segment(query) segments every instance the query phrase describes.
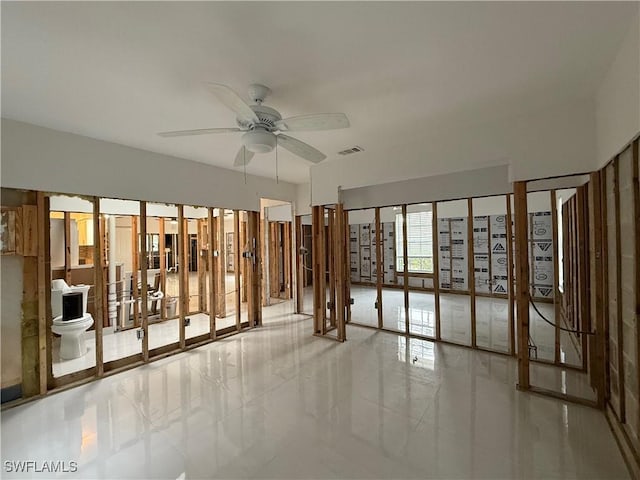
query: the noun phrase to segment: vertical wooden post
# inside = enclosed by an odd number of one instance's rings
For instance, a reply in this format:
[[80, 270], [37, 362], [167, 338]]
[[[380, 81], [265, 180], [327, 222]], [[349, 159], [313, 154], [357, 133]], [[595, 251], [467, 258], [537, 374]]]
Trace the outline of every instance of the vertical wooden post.
[[291, 222], [285, 222], [283, 226], [283, 232], [284, 236], [283, 243], [283, 252], [284, 274], [285, 283], [284, 287], [285, 291], [285, 299], [292, 299], [292, 249], [292, 226]]
[[330, 305], [329, 314], [329, 325], [332, 327], [336, 327], [336, 266], [334, 261], [335, 255], [336, 221], [336, 210], [329, 208], [327, 209], [328, 219], [328, 231], [329, 237], [327, 243], [327, 247], [329, 263], [328, 265], [329, 277], [329, 301]]
[[296, 270], [296, 313], [303, 313], [304, 309], [304, 281], [305, 275], [302, 255], [301, 251], [303, 235], [301, 219], [301, 216], [295, 216], [295, 256], [296, 262], [295, 266]]
[[[148, 305], [147, 300], [148, 296], [147, 261], [147, 228], [146, 205], [146, 201], [139, 201], [140, 215], [140, 234], [141, 238], [140, 249], [140, 256], [142, 260], [140, 265], [141, 279], [141, 311], [143, 336], [142, 341], [142, 345], [143, 361], [149, 362], [149, 349], [148, 326]], [[115, 245], [109, 245], [109, 248], [115, 248]]]
[[409, 277], [408, 272], [409, 268], [408, 261], [408, 250], [407, 227], [407, 206], [405, 203], [402, 207], [402, 222], [403, 244], [403, 278], [405, 325], [405, 333], [410, 333], [409, 303]]
[[528, 249], [528, 222], [526, 182], [517, 180], [514, 184], [515, 215], [516, 277], [516, 298], [518, 329], [517, 333], [518, 341], [518, 390], [526, 390], [530, 388], [528, 339], [529, 341], [529, 272]]
[[[577, 269], [578, 271], [576, 292], [578, 300], [577, 310], [578, 316], [577, 329], [584, 331], [591, 331], [591, 325], [589, 313], [588, 293], [588, 228], [586, 188], [584, 185], [577, 188], [576, 198], [577, 248]], [[586, 373], [588, 365], [588, 340], [587, 335], [580, 334], [581, 346], [582, 368]]]
[[553, 290], [554, 296], [554, 324], [555, 322], [554, 333], [555, 342], [554, 351], [554, 363], [560, 363], [560, 344], [561, 342], [559, 325], [561, 321], [561, 312], [559, 284], [559, 262], [558, 233], [558, 222], [556, 190], [550, 190], [550, 196], [552, 219], [552, 231], [553, 245], [552, 245], [554, 269], [554, 286]]
[[71, 216], [70, 212], [64, 212], [64, 236], [65, 258], [65, 281], [68, 285], [72, 285], [71, 272]]
[[507, 261], [508, 265], [507, 272], [507, 277], [508, 285], [507, 289], [508, 295], [508, 323], [509, 351], [510, 355], [515, 355], [516, 351], [516, 344], [514, 324], [514, 304], [515, 300], [514, 281], [514, 266], [515, 262], [514, 255], [514, 238], [511, 201], [511, 193], [506, 196], [506, 219]]
[[220, 208], [218, 218], [218, 230], [217, 243], [218, 255], [216, 261], [216, 277], [218, 282], [217, 295], [218, 316], [222, 318], [226, 317], [226, 249], [225, 226], [225, 222], [224, 209]]
[[350, 290], [351, 286], [350, 265], [350, 241], [349, 218], [349, 213], [345, 209], [344, 214], [344, 250], [345, 248], [344, 256], [346, 269], [344, 278], [345, 284], [345, 294], [346, 312], [345, 323], [349, 323], [351, 320], [351, 303]]
[[383, 328], [383, 318], [382, 295], [382, 285], [384, 266], [384, 261], [382, 251], [382, 245], [383, 239], [382, 230], [382, 226], [380, 218], [380, 207], [375, 207], [375, 225], [376, 233], [375, 231], [376, 253], [376, 281], [377, 295], [376, 304], [378, 324], [378, 328]]
[[[38, 289], [38, 341], [39, 393], [43, 396], [47, 391], [48, 381], [52, 374], [52, 365], [48, 358], [51, 339], [51, 269], [50, 246], [50, 223], [49, 198], [42, 192], [38, 192], [36, 196], [37, 209], [38, 241], [37, 255]], [[65, 247], [65, 268], [67, 263]]]
[[440, 308], [440, 295], [439, 288], [440, 290], [439, 267], [439, 244], [437, 202], [432, 202], [432, 253], [434, 296], [435, 308], [435, 337], [437, 341], [441, 340]]
[[248, 250], [253, 256], [247, 260], [247, 265], [246, 269], [247, 275], [248, 295], [247, 293], [249, 327], [257, 327], [260, 323], [260, 317], [259, 313], [261, 308], [260, 291], [261, 291], [260, 278], [259, 239], [259, 213], [250, 211], [247, 214], [247, 232]]
[[198, 232], [197, 237], [197, 266], [198, 288], [198, 312], [205, 312], [207, 309], [206, 280], [206, 258], [203, 254], [205, 245], [207, 241], [206, 234], [207, 231], [206, 226], [206, 219], [197, 219]]
[[160, 319], [166, 319], [166, 303], [167, 299], [166, 280], [166, 271], [167, 267], [166, 262], [166, 255], [165, 251], [166, 247], [165, 238], [165, 218], [158, 218], [159, 230], [159, 240], [160, 262], [160, 288], [164, 295], [161, 301], [161, 306]]
[[207, 261], [208, 267], [209, 297], [209, 325], [210, 323], [209, 333], [210, 339], [214, 340], [216, 337], [216, 313], [217, 309], [216, 300], [216, 270], [214, 266], [215, 262], [214, 250], [215, 248], [215, 220], [213, 214], [213, 208], [209, 206], [207, 220], [208, 236]]
[[619, 159], [617, 156], [614, 161], [614, 184], [615, 222], [616, 272], [617, 302], [617, 321], [618, 357], [619, 391], [620, 419], [621, 423], [626, 423], [626, 404], [625, 381], [624, 346], [624, 336], [622, 312], [622, 298], [621, 285], [622, 281], [621, 272], [621, 239], [620, 235], [621, 225], [619, 185]]
[[264, 209], [265, 215], [264, 219], [261, 219], [260, 225], [262, 242], [261, 241], [262, 261], [262, 306], [270, 306], [271, 290], [270, 282], [271, 282], [270, 252], [269, 252], [271, 243], [270, 236], [270, 229], [267, 216], [268, 214], [268, 209]]
[[[93, 200], [93, 218], [94, 240], [94, 310], [95, 317], [94, 320], [96, 348], [96, 360], [97, 376], [101, 378], [104, 374], [103, 353], [103, 316], [104, 318], [103, 305], [104, 288], [102, 267], [104, 254], [103, 249], [103, 244], [100, 240], [100, 236], [104, 233], [101, 231], [100, 210], [100, 198], [94, 195]], [[134, 284], [136, 284], [135, 277]]]
[[177, 205], [178, 211], [178, 250], [180, 254], [178, 274], [179, 284], [179, 343], [180, 349], [185, 349], [185, 319], [188, 312], [189, 298], [185, 280], [185, 273], [188, 273], [188, 262], [186, 252], [187, 233], [186, 228], [186, 222], [184, 216], [184, 209], [183, 205]]
[[313, 237], [312, 246], [313, 268], [314, 309], [314, 334], [324, 334], [326, 329], [326, 288], [325, 245], [324, 232], [325, 228], [324, 223], [324, 207], [315, 205], [312, 209], [312, 223]]
[[344, 342], [346, 339], [345, 314], [345, 286], [344, 281], [346, 273], [345, 250], [345, 216], [342, 202], [335, 205], [334, 233], [333, 231], [334, 243], [334, 272], [336, 284], [335, 287], [335, 302], [336, 318], [337, 336], [338, 340]]
[[477, 348], [477, 336], [476, 313], [476, 301], [475, 278], [475, 264], [473, 227], [474, 223], [473, 208], [473, 203], [472, 198], [467, 198], [468, 210], [468, 226], [467, 230], [468, 234], [467, 238], [468, 250], [468, 255], [469, 259], [468, 264], [468, 278], [471, 303], [471, 343], [473, 348]]
[[599, 173], [590, 173], [589, 189], [590, 243], [590, 255], [592, 266], [590, 273], [591, 277], [591, 299], [592, 307], [591, 311], [592, 323], [595, 327], [595, 337], [593, 343], [594, 347], [590, 354], [592, 358], [592, 367], [591, 371], [592, 385], [596, 391], [598, 408], [605, 409], [606, 387], [605, 372], [607, 368], [605, 350], [604, 305], [603, 258], [602, 211], [601, 204], [602, 194]]
[[236, 321], [236, 327], [237, 331], [241, 331], [241, 284], [240, 271], [241, 267], [240, 265], [241, 261], [240, 248], [240, 230], [239, 211], [235, 209], [233, 213], [234, 217], [234, 263], [235, 285], [235, 299]]
[[[138, 306], [139, 294], [138, 284], [139, 256], [138, 246], [139, 242], [138, 227], [138, 217], [131, 217], [132, 226], [131, 227], [132, 263], [132, 284], [131, 295], [134, 301], [132, 302], [134, 322], [134, 327], [140, 327], [139, 316], [139, 310]], [[94, 232], [94, 238], [96, 243], [98, 242], [98, 238], [95, 234], [95, 229]], [[96, 265], [96, 261], [94, 259], [94, 266]]]
[[248, 263], [247, 259], [242, 255], [247, 249], [247, 223], [246, 216], [249, 212], [245, 212], [240, 214], [245, 216], [245, 220], [240, 219], [240, 271], [242, 284], [241, 295], [241, 303], [248, 303]]
[[[634, 213], [633, 213], [635, 232], [635, 273], [636, 315], [635, 322], [636, 326], [640, 324], [640, 160], [640, 139], [636, 139], [632, 146], [633, 179], [632, 184], [633, 188], [634, 206]], [[636, 365], [640, 366], [640, 332], [636, 332]], [[636, 379], [637, 385], [640, 385], [640, 368], [637, 368], [636, 375]], [[640, 406], [637, 407], [640, 411]]]

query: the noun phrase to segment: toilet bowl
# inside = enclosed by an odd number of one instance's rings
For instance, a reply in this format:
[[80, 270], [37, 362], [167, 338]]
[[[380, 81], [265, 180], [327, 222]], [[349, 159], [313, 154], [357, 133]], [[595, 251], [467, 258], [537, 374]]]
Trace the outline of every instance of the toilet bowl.
[[54, 318], [51, 329], [55, 333], [61, 335], [60, 354], [60, 358], [66, 360], [78, 358], [87, 353], [84, 335], [85, 331], [92, 325], [94, 321], [91, 315], [85, 313], [82, 317], [70, 320], [63, 320], [61, 316]]
[[[51, 299], [53, 320], [52, 325], [52, 332], [61, 336], [60, 353], [60, 358], [66, 360], [78, 358], [87, 353], [84, 335], [85, 331], [93, 325], [93, 317], [87, 313], [87, 303], [88, 293], [91, 287], [88, 285], [76, 285], [68, 286], [64, 280], [57, 279], [52, 281], [52, 292]], [[83, 315], [81, 317], [68, 320], [63, 320], [62, 311], [62, 297], [64, 293], [78, 292], [82, 293], [82, 311]]]

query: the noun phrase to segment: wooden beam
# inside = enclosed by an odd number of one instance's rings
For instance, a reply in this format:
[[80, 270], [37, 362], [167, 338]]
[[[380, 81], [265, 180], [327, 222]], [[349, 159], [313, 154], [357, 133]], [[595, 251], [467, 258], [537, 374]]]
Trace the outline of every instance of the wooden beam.
[[[634, 254], [635, 266], [635, 301], [636, 311], [635, 326], [640, 325], [640, 164], [639, 160], [640, 156], [640, 139], [636, 139], [632, 146], [632, 160], [633, 178], [632, 182], [634, 203], [634, 209], [633, 213], [635, 234], [635, 250]], [[636, 331], [636, 365], [640, 367], [640, 332]], [[636, 368], [636, 385], [640, 385], [640, 368]], [[640, 404], [635, 406], [640, 413]], [[637, 401], [640, 402], [640, 395]]]
[[[103, 308], [103, 300], [105, 288], [103, 281], [104, 280], [102, 269], [104, 255], [103, 248], [103, 244], [99, 239], [103, 233], [101, 229], [100, 198], [94, 195], [93, 202], [94, 257], [94, 312], [95, 316], [94, 321], [96, 349], [96, 362], [97, 376], [101, 378], [104, 374], [103, 345], [103, 319], [104, 315]], [[138, 284], [137, 283], [134, 276], [134, 285]]]
[[292, 249], [292, 226], [291, 222], [285, 222], [283, 229], [284, 236], [283, 247], [283, 253], [284, 273], [285, 283], [284, 287], [285, 291], [285, 299], [292, 299]]
[[329, 312], [329, 324], [332, 328], [336, 326], [336, 276], [335, 251], [336, 245], [335, 241], [336, 235], [336, 213], [334, 209], [327, 208], [328, 220], [328, 231], [329, 237], [327, 243], [328, 256], [329, 261], [328, 265], [329, 277], [329, 301], [330, 305]]
[[552, 219], [552, 231], [553, 245], [552, 245], [554, 269], [554, 285], [553, 289], [554, 295], [554, 321], [555, 325], [554, 330], [554, 363], [560, 363], [560, 350], [561, 338], [559, 326], [562, 318], [561, 309], [561, 294], [559, 290], [559, 268], [558, 229], [557, 200], [555, 190], [550, 190], [550, 196]]
[[198, 289], [198, 312], [207, 312], [206, 277], [207, 270], [206, 267], [206, 257], [203, 252], [205, 251], [204, 247], [207, 241], [206, 219], [197, 219], [197, 233], [198, 231], [197, 240], [197, 267]]
[[209, 321], [210, 325], [209, 332], [209, 338], [213, 341], [216, 337], [216, 314], [217, 310], [216, 281], [216, 274], [215, 263], [216, 259], [214, 255], [215, 243], [216, 236], [215, 219], [213, 212], [213, 207], [208, 207], [207, 226], [208, 230], [207, 261], [208, 267], [209, 297]]
[[216, 261], [216, 277], [218, 282], [217, 295], [218, 316], [222, 318], [226, 317], [226, 245], [225, 230], [224, 209], [220, 208], [219, 211], [219, 216], [217, 217], [218, 229], [217, 245], [218, 253]]
[[[147, 300], [148, 296], [147, 261], [147, 228], [146, 201], [139, 201], [140, 235], [141, 239], [140, 246], [140, 257], [142, 260], [140, 264], [141, 280], [141, 324], [143, 333], [142, 344], [142, 351], [144, 363], [149, 361], [149, 348], [148, 309], [148, 304]], [[115, 248], [115, 245], [109, 245], [109, 248]]]
[[409, 277], [408, 272], [409, 268], [408, 261], [408, 250], [407, 227], [407, 206], [405, 203], [402, 207], [402, 218], [403, 250], [403, 281], [404, 301], [405, 323], [405, 332], [410, 333], [409, 304]]
[[600, 169], [601, 206], [602, 244], [602, 271], [603, 293], [603, 307], [604, 339], [605, 367], [604, 371], [605, 375], [605, 400], [609, 401], [611, 398], [611, 376], [610, 363], [611, 359], [610, 344], [610, 323], [609, 300], [608, 290], [609, 282], [609, 278], [608, 227], [608, 210], [607, 187], [607, 168]]
[[516, 270], [516, 298], [518, 329], [517, 333], [518, 341], [518, 390], [529, 390], [530, 386], [529, 365], [529, 351], [528, 347], [529, 333], [529, 288], [528, 229], [527, 194], [526, 182], [517, 180], [514, 184], [515, 216], [515, 240], [516, 254], [515, 258]]
[[[382, 241], [383, 243], [382, 226], [380, 216], [380, 207], [375, 207], [375, 238], [376, 246], [375, 244], [376, 260], [376, 285], [377, 293], [376, 306], [377, 312], [378, 328], [383, 328], [382, 290], [383, 272], [385, 266], [382, 251]], [[350, 258], [346, 260], [350, 262]]]
[[473, 202], [472, 198], [467, 198], [468, 214], [468, 225], [467, 230], [468, 234], [467, 239], [469, 261], [468, 262], [468, 280], [471, 302], [471, 344], [472, 348], [477, 348], [476, 308], [475, 274], [475, 261], [473, 235], [474, 216], [473, 215]]
[[[271, 278], [270, 269], [270, 256], [269, 252], [270, 246], [270, 229], [268, 219], [266, 217], [260, 221], [261, 250], [262, 266], [262, 305], [266, 306], [270, 305], [270, 276]], [[269, 211], [265, 209], [265, 214]]]
[[166, 278], [166, 268], [167, 270], [165, 248], [166, 250], [165, 231], [165, 218], [158, 218], [159, 228], [159, 240], [160, 262], [160, 288], [164, 295], [161, 301], [161, 306], [160, 319], [166, 319], [166, 303], [167, 299]]
[[509, 353], [514, 356], [516, 352], [515, 344], [516, 345], [514, 322], [515, 291], [514, 290], [514, 253], [513, 249], [514, 245], [514, 236], [512, 218], [511, 193], [506, 196], [506, 215], [507, 257], [508, 269], [507, 267], [508, 293], [508, 306], [509, 304], [508, 318]]
[[296, 313], [303, 313], [304, 309], [304, 282], [305, 274], [303, 264], [303, 260], [301, 252], [303, 233], [302, 229], [301, 216], [295, 216], [295, 257], [296, 261], [295, 265], [296, 271]]
[[345, 286], [344, 281], [346, 273], [345, 248], [345, 216], [342, 202], [335, 205], [334, 216], [335, 214], [334, 225], [335, 228], [333, 233], [334, 241], [334, 272], [336, 285], [335, 286], [335, 300], [336, 320], [337, 336], [339, 341], [346, 341], [345, 312]]
[[180, 253], [178, 273], [179, 287], [179, 343], [180, 349], [185, 350], [185, 319], [188, 312], [189, 298], [185, 280], [185, 272], [188, 272], [188, 264], [186, 252], [187, 235], [186, 232], [186, 224], [184, 216], [184, 209], [183, 205], [177, 205], [178, 211], [178, 248], [175, 250]]
[[595, 328], [594, 348], [589, 352], [592, 362], [591, 375], [592, 383], [597, 395], [597, 406], [601, 409], [605, 408], [606, 388], [605, 370], [607, 369], [605, 350], [604, 305], [603, 258], [602, 245], [603, 241], [602, 226], [602, 212], [601, 205], [602, 193], [599, 173], [590, 173], [589, 193], [590, 255], [592, 267], [590, 271], [591, 280], [590, 285], [592, 307], [591, 312], [592, 324]]
[[241, 258], [240, 251], [240, 230], [239, 211], [234, 209], [234, 263], [235, 285], [235, 299], [236, 321], [236, 328], [238, 332], [242, 329], [241, 322], [241, 288], [240, 267]]
[[[140, 327], [139, 316], [139, 310], [138, 306], [139, 292], [137, 279], [137, 275], [139, 268], [139, 254], [138, 247], [139, 243], [138, 226], [138, 217], [132, 216], [131, 219], [132, 226], [131, 224], [132, 266], [132, 297], [134, 301], [132, 304], [134, 321], [134, 327]], [[98, 238], [94, 232], [94, 239]]]
[[[584, 185], [577, 188], [576, 195], [576, 206], [577, 208], [575, 217], [576, 221], [577, 247], [576, 251], [577, 269], [577, 286], [576, 290], [578, 301], [576, 312], [578, 314], [577, 329], [583, 331], [591, 331], [588, 300], [589, 293], [588, 288], [588, 232], [587, 219], [588, 211], [586, 207], [586, 188]], [[582, 367], [585, 372], [587, 371], [588, 351], [588, 339], [586, 334], [580, 334], [581, 347]]]
[[619, 158], [614, 159], [614, 179], [615, 225], [615, 242], [616, 250], [615, 254], [616, 264], [616, 283], [617, 291], [616, 295], [617, 301], [617, 317], [618, 359], [620, 418], [621, 423], [626, 423], [626, 409], [625, 376], [624, 353], [624, 335], [622, 313], [622, 300], [621, 285], [622, 281], [621, 274], [621, 250], [620, 225], [621, 221], [620, 217], [619, 174]]
[[39, 392], [41, 396], [47, 392], [49, 373], [52, 365], [48, 361], [48, 341], [51, 337], [50, 331], [51, 325], [51, 275], [50, 240], [49, 198], [42, 192], [36, 193], [37, 213], [37, 269], [38, 275], [37, 279], [38, 297], [38, 362]]
[[324, 237], [324, 208], [321, 206], [312, 206], [312, 232], [313, 234], [312, 247], [314, 303], [314, 333], [324, 335], [326, 328], [326, 287], [325, 264]]
[[247, 294], [249, 326], [256, 327], [260, 325], [261, 321], [260, 315], [261, 305], [260, 293], [261, 289], [260, 274], [261, 268], [259, 254], [260, 256], [259, 239], [259, 226], [260, 220], [258, 212], [249, 211], [247, 214], [247, 234], [248, 250], [253, 257], [246, 259], [247, 267], [246, 269], [248, 278], [248, 296]]
[[439, 258], [439, 246], [438, 225], [437, 202], [432, 202], [432, 246], [433, 281], [435, 308], [435, 337], [439, 342], [441, 339], [441, 322], [440, 299]]
[[351, 285], [350, 258], [350, 240], [349, 217], [349, 212], [345, 210], [344, 213], [344, 251], [345, 266], [346, 270], [344, 279], [345, 283], [345, 292], [346, 312], [345, 323], [351, 323], [351, 299], [350, 295]]
[[71, 216], [70, 212], [64, 212], [64, 231], [65, 267], [65, 281], [68, 285], [72, 285], [71, 272]]

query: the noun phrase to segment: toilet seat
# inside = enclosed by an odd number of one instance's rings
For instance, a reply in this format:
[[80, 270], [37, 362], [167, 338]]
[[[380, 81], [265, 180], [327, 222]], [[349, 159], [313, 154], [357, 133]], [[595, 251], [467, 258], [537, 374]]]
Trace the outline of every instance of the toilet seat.
[[53, 320], [53, 324], [58, 326], [73, 325], [91, 319], [92, 323], [93, 321], [91, 315], [87, 313], [81, 317], [75, 319], [67, 320], [62, 320], [62, 316], [55, 317]]

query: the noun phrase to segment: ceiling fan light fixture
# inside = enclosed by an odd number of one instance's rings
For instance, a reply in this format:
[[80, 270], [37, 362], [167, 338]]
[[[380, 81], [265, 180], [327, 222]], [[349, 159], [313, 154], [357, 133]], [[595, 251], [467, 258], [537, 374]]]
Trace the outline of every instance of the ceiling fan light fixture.
[[242, 137], [242, 142], [246, 149], [255, 153], [266, 153], [270, 152], [275, 148], [277, 140], [276, 135], [261, 128], [258, 128], [246, 133]]

